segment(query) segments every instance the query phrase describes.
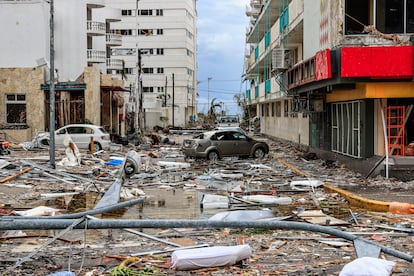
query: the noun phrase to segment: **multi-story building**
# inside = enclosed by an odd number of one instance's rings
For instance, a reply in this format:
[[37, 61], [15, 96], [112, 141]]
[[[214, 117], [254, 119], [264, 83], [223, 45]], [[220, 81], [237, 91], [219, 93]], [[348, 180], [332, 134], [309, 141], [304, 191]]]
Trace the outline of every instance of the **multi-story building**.
[[307, 146], [315, 151], [346, 160], [350, 167], [361, 169], [361, 161], [376, 160], [391, 156], [405, 156], [412, 153], [408, 144], [414, 141], [414, 80], [413, 76], [414, 54], [414, 2], [410, 0], [389, 1], [381, 0], [333, 0], [252, 0], [246, 14], [250, 17], [250, 24], [247, 29], [246, 40], [250, 50], [246, 62], [246, 75], [251, 87], [245, 93], [252, 112], [260, 118], [263, 133]]
[[[121, 20], [121, 10], [105, 6], [104, 0], [57, 0], [53, 1], [35, 0], [0, 0], [0, 35], [2, 39], [0, 46], [0, 123], [2, 131], [8, 135], [7, 139], [19, 142], [31, 140], [36, 131], [44, 131], [50, 127], [50, 78], [55, 82], [55, 106], [56, 128], [71, 123], [91, 122], [98, 125], [102, 125], [111, 133], [121, 135], [125, 132], [123, 117], [124, 112], [123, 81], [105, 73], [106, 69], [117, 65], [120, 70], [123, 62], [112, 59], [110, 55], [110, 47], [121, 44], [120, 38], [110, 32], [110, 23]], [[55, 70], [53, 76], [49, 76], [51, 63]], [[51, 61], [50, 49], [54, 49], [53, 54], [53, 64]], [[50, 3], [54, 3], [51, 9]]]
[[196, 72], [197, 68], [196, 55], [197, 48], [196, 39], [196, 0], [106, 0], [107, 5], [118, 8], [122, 10], [122, 20], [111, 25], [111, 32], [122, 36], [122, 46], [112, 48], [111, 57], [123, 60], [123, 68], [116, 70], [108, 67], [108, 72], [122, 77], [126, 82], [126, 86], [137, 92], [131, 95], [130, 107], [143, 115], [143, 123], [147, 129], [156, 126], [165, 126], [169, 125], [183, 127], [195, 117], [197, 102], [197, 79]]

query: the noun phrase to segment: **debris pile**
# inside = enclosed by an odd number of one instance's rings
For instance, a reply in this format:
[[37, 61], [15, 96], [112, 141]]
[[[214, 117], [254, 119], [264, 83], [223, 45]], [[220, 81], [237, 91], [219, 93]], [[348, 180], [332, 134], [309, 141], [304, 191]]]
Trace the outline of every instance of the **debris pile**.
[[167, 134], [160, 139], [152, 138], [139, 145], [124, 145], [95, 153], [77, 150], [72, 146], [71, 150], [57, 150], [57, 161], [75, 157], [75, 163], [59, 162], [54, 170], [48, 166], [48, 153], [45, 147], [10, 148], [12, 152], [2, 159], [7, 164], [0, 169], [0, 273], [12, 275], [72, 275], [147, 275], [338, 275], [357, 275], [354, 270], [373, 262], [377, 269], [398, 275], [412, 274], [413, 235], [411, 211], [411, 203], [404, 209], [408, 200], [393, 200], [372, 199], [389, 206], [385, 211], [372, 210], [364, 206], [355, 206], [351, 192], [343, 194], [342, 189], [348, 188], [387, 187], [387, 191], [406, 191], [410, 184], [382, 178], [366, 179], [332, 162], [318, 159], [316, 155], [306, 155], [295, 147], [280, 141], [270, 141], [271, 153], [264, 159], [226, 158], [216, 161], [185, 159], [180, 150], [181, 135]]

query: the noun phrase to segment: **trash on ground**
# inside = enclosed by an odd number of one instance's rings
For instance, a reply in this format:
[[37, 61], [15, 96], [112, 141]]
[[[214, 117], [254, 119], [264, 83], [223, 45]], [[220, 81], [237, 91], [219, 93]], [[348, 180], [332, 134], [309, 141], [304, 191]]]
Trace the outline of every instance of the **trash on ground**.
[[246, 244], [242, 245], [230, 246], [216, 246], [204, 248], [189, 249], [183, 250], [178, 250], [173, 252], [171, 258], [172, 264], [171, 268], [178, 270], [191, 270], [201, 268], [209, 267], [226, 266], [233, 265], [242, 260], [250, 258], [252, 251], [250, 246]]

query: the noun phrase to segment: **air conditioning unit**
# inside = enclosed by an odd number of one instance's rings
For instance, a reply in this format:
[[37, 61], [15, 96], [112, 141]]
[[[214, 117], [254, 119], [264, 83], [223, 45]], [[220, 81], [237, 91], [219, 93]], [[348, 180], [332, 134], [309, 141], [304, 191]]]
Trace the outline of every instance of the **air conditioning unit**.
[[289, 51], [288, 49], [280, 48], [276, 48], [272, 50], [272, 69], [275, 70], [287, 69], [288, 68], [290, 64], [290, 60]]

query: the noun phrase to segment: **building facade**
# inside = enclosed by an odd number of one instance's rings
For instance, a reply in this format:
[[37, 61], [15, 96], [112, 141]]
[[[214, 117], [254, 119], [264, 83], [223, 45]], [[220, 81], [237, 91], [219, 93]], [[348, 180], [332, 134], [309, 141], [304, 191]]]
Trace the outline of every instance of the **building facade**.
[[111, 25], [111, 32], [122, 36], [122, 45], [112, 48], [111, 57], [122, 60], [123, 68], [119, 70], [108, 69], [108, 73], [124, 78], [127, 87], [134, 91], [129, 101], [129, 110], [136, 110], [143, 115], [142, 121], [145, 129], [150, 129], [156, 126], [173, 126], [184, 127], [195, 118], [197, 102], [197, 64], [196, 60], [197, 46], [196, 41], [197, 37], [196, 24], [197, 15], [196, 8], [196, 0], [106, 0], [107, 5], [122, 10], [122, 20]]
[[[50, 125], [50, 79], [55, 83], [55, 123], [57, 128], [70, 123], [82, 123], [87, 122], [104, 126], [111, 134], [122, 135], [125, 131], [125, 124], [123, 120], [124, 108], [124, 90], [123, 81], [105, 73], [107, 68], [117, 64], [109, 55], [112, 46], [121, 44], [120, 39], [110, 33], [110, 23], [120, 20], [122, 11], [105, 6], [104, 0], [75, 0], [71, 1], [54, 0], [53, 10], [50, 5], [51, 1], [35, 0], [0, 0], [0, 34], [2, 38], [0, 45], [0, 101], [4, 104], [0, 106], [0, 120], [1, 130], [9, 139], [17, 142], [31, 140], [35, 132], [48, 130]], [[53, 46], [53, 77], [50, 76], [51, 57], [50, 50]], [[118, 68], [122, 68], [122, 61], [118, 59]]]
[[414, 55], [414, 1], [408, 0], [389, 1], [381, 0], [366, 0], [362, 1], [350, 0], [252, 0], [246, 14], [250, 17], [250, 24], [247, 29], [246, 38], [249, 54], [246, 59], [246, 76], [250, 85], [246, 95], [250, 108], [261, 119], [261, 129], [263, 133], [305, 145], [312, 149], [330, 152], [340, 156], [345, 156], [355, 160], [361, 160], [375, 156], [405, 156], [412, 153], [406, 149], [414, 139], [414, 114], [412, 110], [414, 102], [414, 79], [413, 75]]

